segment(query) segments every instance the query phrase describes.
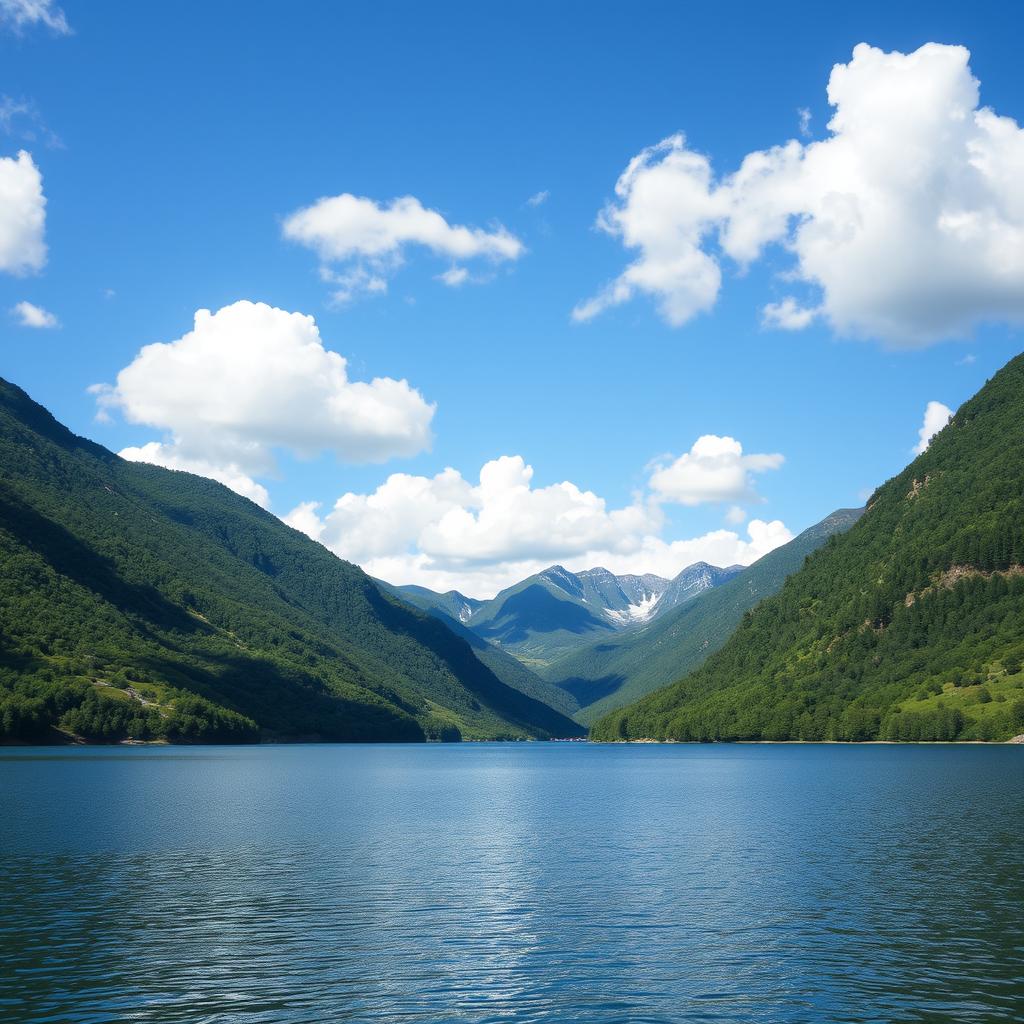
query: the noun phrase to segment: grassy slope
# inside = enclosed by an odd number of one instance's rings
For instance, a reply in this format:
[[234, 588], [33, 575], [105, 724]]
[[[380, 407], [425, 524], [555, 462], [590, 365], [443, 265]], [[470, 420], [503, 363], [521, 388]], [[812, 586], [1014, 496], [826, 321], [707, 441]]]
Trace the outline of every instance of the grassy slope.
[[575, 718], [590, 725], [604, 715], [637, 700], [693, 670], [724, 644], [749, 609], [781, 588], [787, 576], [800, 569], [807, 556], [820, 547], [831, 534], [848, 529], [858, 518], [862, 510], [838, 510], [727, 582], [704, 593], [637, 630], [589, 645], [554, 662], [544, 671], [545, 679], [568, 690], [582, 705]]
[[[161, 730], [172, 738], [251, 738], [255, 735], [312, 736], [343, 740], [415, 739], [455, 727], [467, 738], [569, 735], [575, 726], [546, 706], [501, 683], [464, 642], [435, 619], [384, 596], [364, 573], [219, 484], [187, 474], [125, 462], [99, 446], [73, 436], [15, 386], [0, 381], [0, 734], [18, 735], [60, 719], [109, 739], [126, 730]], [[127, 697], [133, 714], [118, 717]]]
[[[773, 597], [760, 604], [718, 653], [688, 677], [598, 721], [592, 731], [595, 738], [754, 739], [1001, 739], [1024, 731], [1024, 694], [1017, 685], [1024, 648], [1024, 470], [1024, 356], [1016, 357], [961, 409], [924, 454], [874, 494], [863, 517], [847, 534], [832, 539]], [[991, 685], [1004, 700], [971, 701]]]

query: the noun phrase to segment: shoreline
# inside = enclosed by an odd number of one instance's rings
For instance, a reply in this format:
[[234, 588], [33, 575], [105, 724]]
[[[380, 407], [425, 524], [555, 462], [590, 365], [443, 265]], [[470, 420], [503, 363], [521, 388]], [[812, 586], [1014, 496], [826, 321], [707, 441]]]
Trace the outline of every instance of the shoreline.
[[174, 742], [166, 740], [138, 740], [90, 741], [79, 738], [46, 741], [0, 740], [0, 749], [34, 748], [105, 747], [181, 747], [224, 746], [239, 747], [323, 745], [338, 746], [367, 746], [398, 745], [414, 747], [423, 746], [454, 746], [472, 744], [529, 744], [540, 743], [603, 745], [670, 745], [693, 746], [793, 745], [806, 746], [822, 745], [851, 747], [884, 745], [898, 747], [921, 746], [1024, 746], [1024, 733], [1003, 741], [968, 740], [936, 741], [923, 741], [757, 740], [684, 741], [669, 739], [643, 738], [639, 739], [593, 740], [586, 738], [568, 738], [505, 740], [461, 740], [451, 744], [438, 741], [411, 742], [407, 741], [356, 741], [352, 742], [311, 739], [275, 739], [236, 743]]
[[1002, 741], [968, 740], [926, 741], [887, 741], [883, 740], [861, 741], [817, 740], [812, 741], [800, 740], [732, 740], [686, 741], [667, 739], [644, 738], [632, 740], [623, 739], [613, 740], [588, 740], [587, 742], [605, 744], [674, 745], [789, 745], [818, 745], [863, 746], [881, 745], [902, 747], [922, 745], [929, 746], [943, 745], [958, 746], [992, 746], [1015, 745], [1024, 746], [1024, 734]]

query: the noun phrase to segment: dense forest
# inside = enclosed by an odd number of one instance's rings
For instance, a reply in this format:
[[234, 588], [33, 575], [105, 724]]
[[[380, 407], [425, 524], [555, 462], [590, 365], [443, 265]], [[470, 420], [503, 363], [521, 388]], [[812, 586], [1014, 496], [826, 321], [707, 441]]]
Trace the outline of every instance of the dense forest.
[[252, 503], [209, 479], [126, 461], [68, 431], [18, 388], [0, 380], [0, 740], [52, 740], [75, 737], [95, 740], [245, 741], [274, 738], [360, 741], [577, 736], [582, 729], [549, 706], [499, 680], [466, 643], [438, 621], [381, 592], [369, 577]]
[[862, 518], [848, 533], [831, 538], [781, 590], [747, 615], [728, 643], [699, 669], [670, 686], [598, 721], [591, 732], [596, 739], [755, 740], [1002, 740], [1024, 732], [1024, 388], [1024, 358], [1016, 357], [965, 405], [905, 471], [875, 491]]
[[574, 717], [588, 725], [611, 711], [628, 704], [693, 670], [724, 644], [741, 621], [745, 612], [781, 588], [787, 576], [800, 568], [808, 554], [818, 549], [832, 534], [846, 530], [859, 518], [862, 510], [840, 509], [762, 558], [726, 582], [661, 615], [645, 626], [596, 642], [572, 652], [542, 669], [545, 678], [570, 692], [582, 706]]

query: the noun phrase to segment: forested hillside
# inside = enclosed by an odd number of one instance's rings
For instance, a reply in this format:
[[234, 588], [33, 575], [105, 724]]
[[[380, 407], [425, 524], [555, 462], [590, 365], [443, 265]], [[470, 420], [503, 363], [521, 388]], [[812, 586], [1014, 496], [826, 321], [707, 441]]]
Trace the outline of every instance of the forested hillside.
[[378, 586], [387, 593], [420, 608], [441, 621], [452, 632], [466, 641], [473, 650], [477, 658], [489, 668], [499, 680], [516, 690], [538, 700], [571, 718], [579, 707], [570, 694], [559, 687], [544, 680], [515, 657], [481, 637], [451, 615], [449, 609], [458, 610], [463, 602], [472, 601], [455, 592], [440, 595], [421, 587], [397, 587], [380, 580], [375, 580]]
[[800, 568], [808, 555], [819, 548], [833, 534], [848, 529], [861, 514], [861, 510], [840, 509], [765, 556], [723, 584], [704, 591], [690, 601], [667, 612], [641, 628], [587, 646], [565, 656], [543, 670], [544, 677], [572, 694], [582, 707], [574, 717], [587, 724], [675, 680], [698, 666], [725, 643], [748, 610], [780, 589], [786, 577]]
[[906, 470], [875, 491], [862, 518], [847, 534], [832, 538], [775, 596], [759, 604], [724, 647], [696, 671], [676, 683], [598, 721], [591, 734], [596, 738], [917, 740], [1004, 739], [1024, 731], [1024, 383], [1024, 356], [1015, 358], [966, 404]]
[[72, 735], [93, 739], [243, 740], [312, 738], [367, 741], [572, 735], [580, 729], [560, 713], [499, 681], [464, 642], [437, 620], [383, 594], [366, 574], [221, 485], [197, 476], [124, 461], [101, 447], [70, 433], [18, 388], [0, 380], [0, 739], [51, 739]]

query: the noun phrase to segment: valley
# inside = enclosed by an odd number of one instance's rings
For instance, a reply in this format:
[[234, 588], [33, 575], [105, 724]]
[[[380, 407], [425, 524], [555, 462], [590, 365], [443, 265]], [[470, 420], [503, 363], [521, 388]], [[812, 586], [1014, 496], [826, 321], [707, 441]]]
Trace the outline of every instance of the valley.
[[971, 401], [904, 472], [878, 489], [864, 509], [840, 509], [747, 567], [694, 563], [671, 579], [652, 574], [616, 575], [599, 566], [576, 572], [556, 564], [484, 600], [373, 579], [224, 486], [189, 474], [126, 461], [68, 431], [12, 384], [0, 385], [0, 560], [0, 734], [9, 741], [441, 740], [591, 737], [597, 739], [997, 740], [1024, 732], [1024, 622], [1021, 618], [1024, 446], [1019, 427], [1024, 366], [1018, 356]]

